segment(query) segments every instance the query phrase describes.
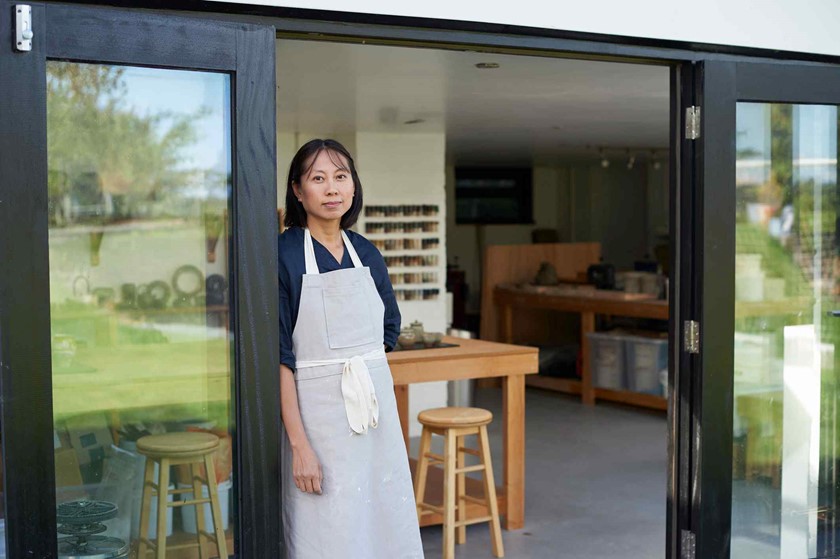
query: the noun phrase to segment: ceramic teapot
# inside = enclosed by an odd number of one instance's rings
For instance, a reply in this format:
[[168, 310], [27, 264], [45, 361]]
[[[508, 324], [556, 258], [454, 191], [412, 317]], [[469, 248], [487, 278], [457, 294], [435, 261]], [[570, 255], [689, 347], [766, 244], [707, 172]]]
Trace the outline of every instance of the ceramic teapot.
[[410, 324], [410, 328], [414, 331], [416, 340], [421, 341], [423, 338], [424, 330], [423, 323], [418, 320], [416, 320]]

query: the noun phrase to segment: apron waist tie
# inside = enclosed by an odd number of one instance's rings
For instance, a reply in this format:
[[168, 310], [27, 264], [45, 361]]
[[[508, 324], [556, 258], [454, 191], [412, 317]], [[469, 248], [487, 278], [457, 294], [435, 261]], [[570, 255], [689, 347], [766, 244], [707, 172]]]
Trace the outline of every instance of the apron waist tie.
[[354, 356], [347, 359], [336, 359], [301, 361], [296, 363], [297, 369], [336, 364], [343, 364], [341, 386], [347, 419], [352, 430], [358, 434], [365, 434], [369, 427], [375, 428], [378, 426], [379, 408], [374, 388], [366, 361], [387, 358], [383, 349], [379, 349], [360, 356]]

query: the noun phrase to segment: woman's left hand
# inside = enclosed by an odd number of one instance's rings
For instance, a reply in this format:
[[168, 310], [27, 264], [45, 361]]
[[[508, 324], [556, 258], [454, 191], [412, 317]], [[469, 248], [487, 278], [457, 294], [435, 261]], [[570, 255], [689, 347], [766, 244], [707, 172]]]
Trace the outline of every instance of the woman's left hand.
[[323, 477], [321, 465], [313, 449], [308, 443], [298, 449], [293, 447], [293, 456], [292, 460], [293, 468], [293, 477], [296, 485], [302, 492], [322, 494], [321, 484]]

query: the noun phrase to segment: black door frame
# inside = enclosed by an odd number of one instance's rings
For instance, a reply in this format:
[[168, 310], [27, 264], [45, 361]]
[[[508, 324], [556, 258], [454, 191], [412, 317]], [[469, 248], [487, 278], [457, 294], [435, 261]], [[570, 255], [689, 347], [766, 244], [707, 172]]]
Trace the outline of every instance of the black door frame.
[[273, 559], [281, 555], [279, 444], [279, 347], [268, 342], [279, 338], [276, 262], [276, 189], [274, 31], [270, 26], [189, 18], [111, 8], [31, 3], [35, 36], [31, 53], [13, 52], [14, 3], [0, 0], [0, 80], [5, 84], [0, 101], [0, 167], [4, 172], [0, 187], [0, 369], [6, 517], [18, 520], [6, 524], [8, 557], [56, 558], [56, 545], [49, 292], [46, 127], [46, 60], [54, 59], [214, 71], [231, 74], [232, 159], [231, 228], [234, 248], [231, 266], [231, 328], [235, 335], [233, 403], [236, 411], [235, 462], [238, 489], [236, 534], [237, 556]]
[[[680, 296], [671, 298], [671, 368], [669, 424], [669, 454], [668, 509], [667, 558], [681, 557], [681, 534], [694, 528], [698, 508], [692, 488], [697, 481], [700, 440], [699, 410], [703, 404], [699, 356], [689, 356], [682, 351], [681, 321], [700, 316], [704, 213], [702, 192], [694, 186], [704, 176], [702, 147], [683, 140], [684, 108], [704, 102], [702, 89], [695, 86], [700, 77], [698, 62], [794, 61], [800, 67], [840, 62], [840, 57], [814, 54], [628, 37], [482, 23], [237, 4], [191, 0], [131, 2], [127, 0], [111, 0], [104, 3], [119, 8], [119, 13], [154, 13], [274, 26], [279, 36], [307, 39], [361, 42], [475, 50], [528, 55], [569, 57], [672, 65], [671, 136], [671, 218], [673, 267], [671, 285], [680, 287]], [[43, 402], [44, 389], [36, 386], [14, 386], [15, 399], [9, 397], [8, 387], [13, 386], [9, 365], [12, 355], [2, 355], [9, 326], [0, 319], [0, 357], [4, 365], [0, 381], [3, 385], [5, 426], [9, 418], [28, 411], [33, 402]], [[3, 277], [0, 305], [8, 293], [43, 282], [48, 270], [44, 262], [33, 262], [23, 249], [13, 256], [1, 251], [2, 262], [17, 262], [21, 275], [36, 281], [13, 281]], [[44, 116], [32, 111], [32, 97], [18, 92], [4, 94], [7, 104], [0, 103], [0, 124], [14, 110], [28, 111], [28, 116], [17, 120], [25, 129]], [[31, 194], [21, 187], [6, 197], [15, 203], [22, 217], [15, 222], [20, 227], [32, 222], [37, 213]], [[255, 379], [263, 394], [253, 413], [276, 413], [276, 398], [264, 394], [272, 390], [274, 381], [267, 373]], [[25, 77], [26, 68], [0, 56], [0, 76], [5, 68]], [[15, 326], [36, 334], [37, 330], [32, 313]], [[0, 44], [9, 44], [8, 24], [0, 13]], [[0, 133], [0, 148], [15, 144], [15, 140]], [[5, 456], [6, 466], [28, 467]], [[255, 485], [242, 489], [258, 493], [264, 487]], [[0, 149], [0, 162], [5, 168], [12, 163], [3, 160], [4, 149]], [[26, 431], [32, 434], [44, 432], [43, 426]], [[27, 510], [38, 513], [44, 508], [34, 505]], [[52, 452], [43, 445], [44, 457]], [[42, 316], [36, 322], [44, 324]]]

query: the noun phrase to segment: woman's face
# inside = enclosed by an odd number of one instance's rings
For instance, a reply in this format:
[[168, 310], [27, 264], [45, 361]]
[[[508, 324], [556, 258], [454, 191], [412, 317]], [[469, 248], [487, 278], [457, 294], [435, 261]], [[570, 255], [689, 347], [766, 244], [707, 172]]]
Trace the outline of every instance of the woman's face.
[[[345, 157], [337, 153], [325, 149], [318, 153], [309, 171], [301, 177], [301, 184], [293, 183], [293, 188], [296, 196], [303, 206], [306, 212], [308, 221], [314, 219], [324, 221], [340, 220], [343, 215], [351, 208], [355, 187], [349, 168], [349, 163]], [[332, 161], [341, 162], [340, 167]]]

